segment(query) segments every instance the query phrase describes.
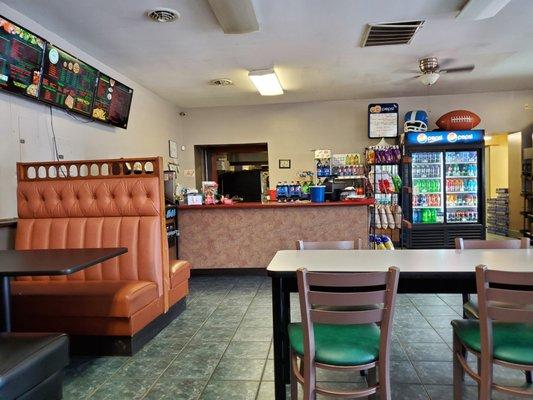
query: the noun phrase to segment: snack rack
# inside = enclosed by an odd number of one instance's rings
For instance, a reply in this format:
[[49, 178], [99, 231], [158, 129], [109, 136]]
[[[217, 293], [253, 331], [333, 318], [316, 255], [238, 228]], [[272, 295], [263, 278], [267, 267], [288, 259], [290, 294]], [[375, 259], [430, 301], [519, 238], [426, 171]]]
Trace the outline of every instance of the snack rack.
[[366, 149], [365, 153], [367, 165], [367, 173], [375, 201], [375, 205], [370, 207], [370, 234], [377, 235], [384, 235], [389, 236], [396, 247], [403, 247], [403, 237], [402, 233], [403, 219], [402, 206], [401, 208], [403, 185], [401, 178], [402, 172], [402, 162], [405, 157], [401, 157], [399, 148], [396, 157], [387, 160], [383, 158], [371, 157], [369, 153], [372, 149]]
[[528, 237], [533, 240], [533, 147], [524, 149], [522, 172], [522, 178], [523, 182], [522, 187], [522, 195], [524, 203], [522, 214], [524, 219], [523, 224], [523, 228], [521, 232], [524, 237]]

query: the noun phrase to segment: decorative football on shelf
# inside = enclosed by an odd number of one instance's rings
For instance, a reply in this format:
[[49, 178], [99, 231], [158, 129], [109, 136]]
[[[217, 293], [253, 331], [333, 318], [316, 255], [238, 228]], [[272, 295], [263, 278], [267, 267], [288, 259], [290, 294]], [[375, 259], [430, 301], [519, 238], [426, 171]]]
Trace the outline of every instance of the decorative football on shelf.
[[478, 125], [481, 121], [480, 117], [476, 114], [470, 111], [464, 110], [455, 110], [447, 113], [443, 115], [436, 121], [436, 125], [442, 130], [468, 130], [472, 129]]

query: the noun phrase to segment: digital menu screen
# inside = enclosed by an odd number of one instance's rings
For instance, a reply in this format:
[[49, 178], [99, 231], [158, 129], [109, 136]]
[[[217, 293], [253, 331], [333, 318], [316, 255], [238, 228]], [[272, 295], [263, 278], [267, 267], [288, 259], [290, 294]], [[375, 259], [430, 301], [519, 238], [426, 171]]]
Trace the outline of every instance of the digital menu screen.
[[41, 38], [0, 16], [0, 88], [16, 93], [25, 95], [31, 97], [37, 98], [39, 94], [40, 77], [42, 61], [45, 48], [45, 41]]
[[92, 114], [93, 99], [98, 75], [98, 70], [81, 61], [75, 57], [47, 42], [44, 58], [41, 85], [39, 96], [40, 99], [51, 104], [89, 116]]
[[92, 117], [98, 120], [126, 129], [127, 127], [130, 107], [134, 90], [102, 73], [100, 73], [98, 80], [97, 88], [95, 93]]

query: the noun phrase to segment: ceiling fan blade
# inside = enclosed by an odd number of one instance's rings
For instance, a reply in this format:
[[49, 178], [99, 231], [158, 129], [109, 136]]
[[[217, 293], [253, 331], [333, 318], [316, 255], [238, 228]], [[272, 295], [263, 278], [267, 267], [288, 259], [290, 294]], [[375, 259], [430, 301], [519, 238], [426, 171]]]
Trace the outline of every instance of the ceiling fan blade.
[[439, 68], [441, 69], [445, 69], [458, 61], [457, 59], [453, 58], [439, 58]]
[[466, 66], [452, 68], [442, 69], [438, 72], [441, 73], [453, 73], [466, 72], [470, 72], [474, 70], [475, 69], [475, 65], [470, 65]]

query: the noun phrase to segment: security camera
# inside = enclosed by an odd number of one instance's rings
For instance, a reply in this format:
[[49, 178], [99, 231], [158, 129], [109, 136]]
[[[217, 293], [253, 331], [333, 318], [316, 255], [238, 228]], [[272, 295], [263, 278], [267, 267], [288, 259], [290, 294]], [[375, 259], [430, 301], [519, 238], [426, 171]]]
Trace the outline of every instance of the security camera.
[[179, 116], [183, 117], [187, 116], [187, 113], [186, 113], [182, 111], [182, 112], [179, 113]]

